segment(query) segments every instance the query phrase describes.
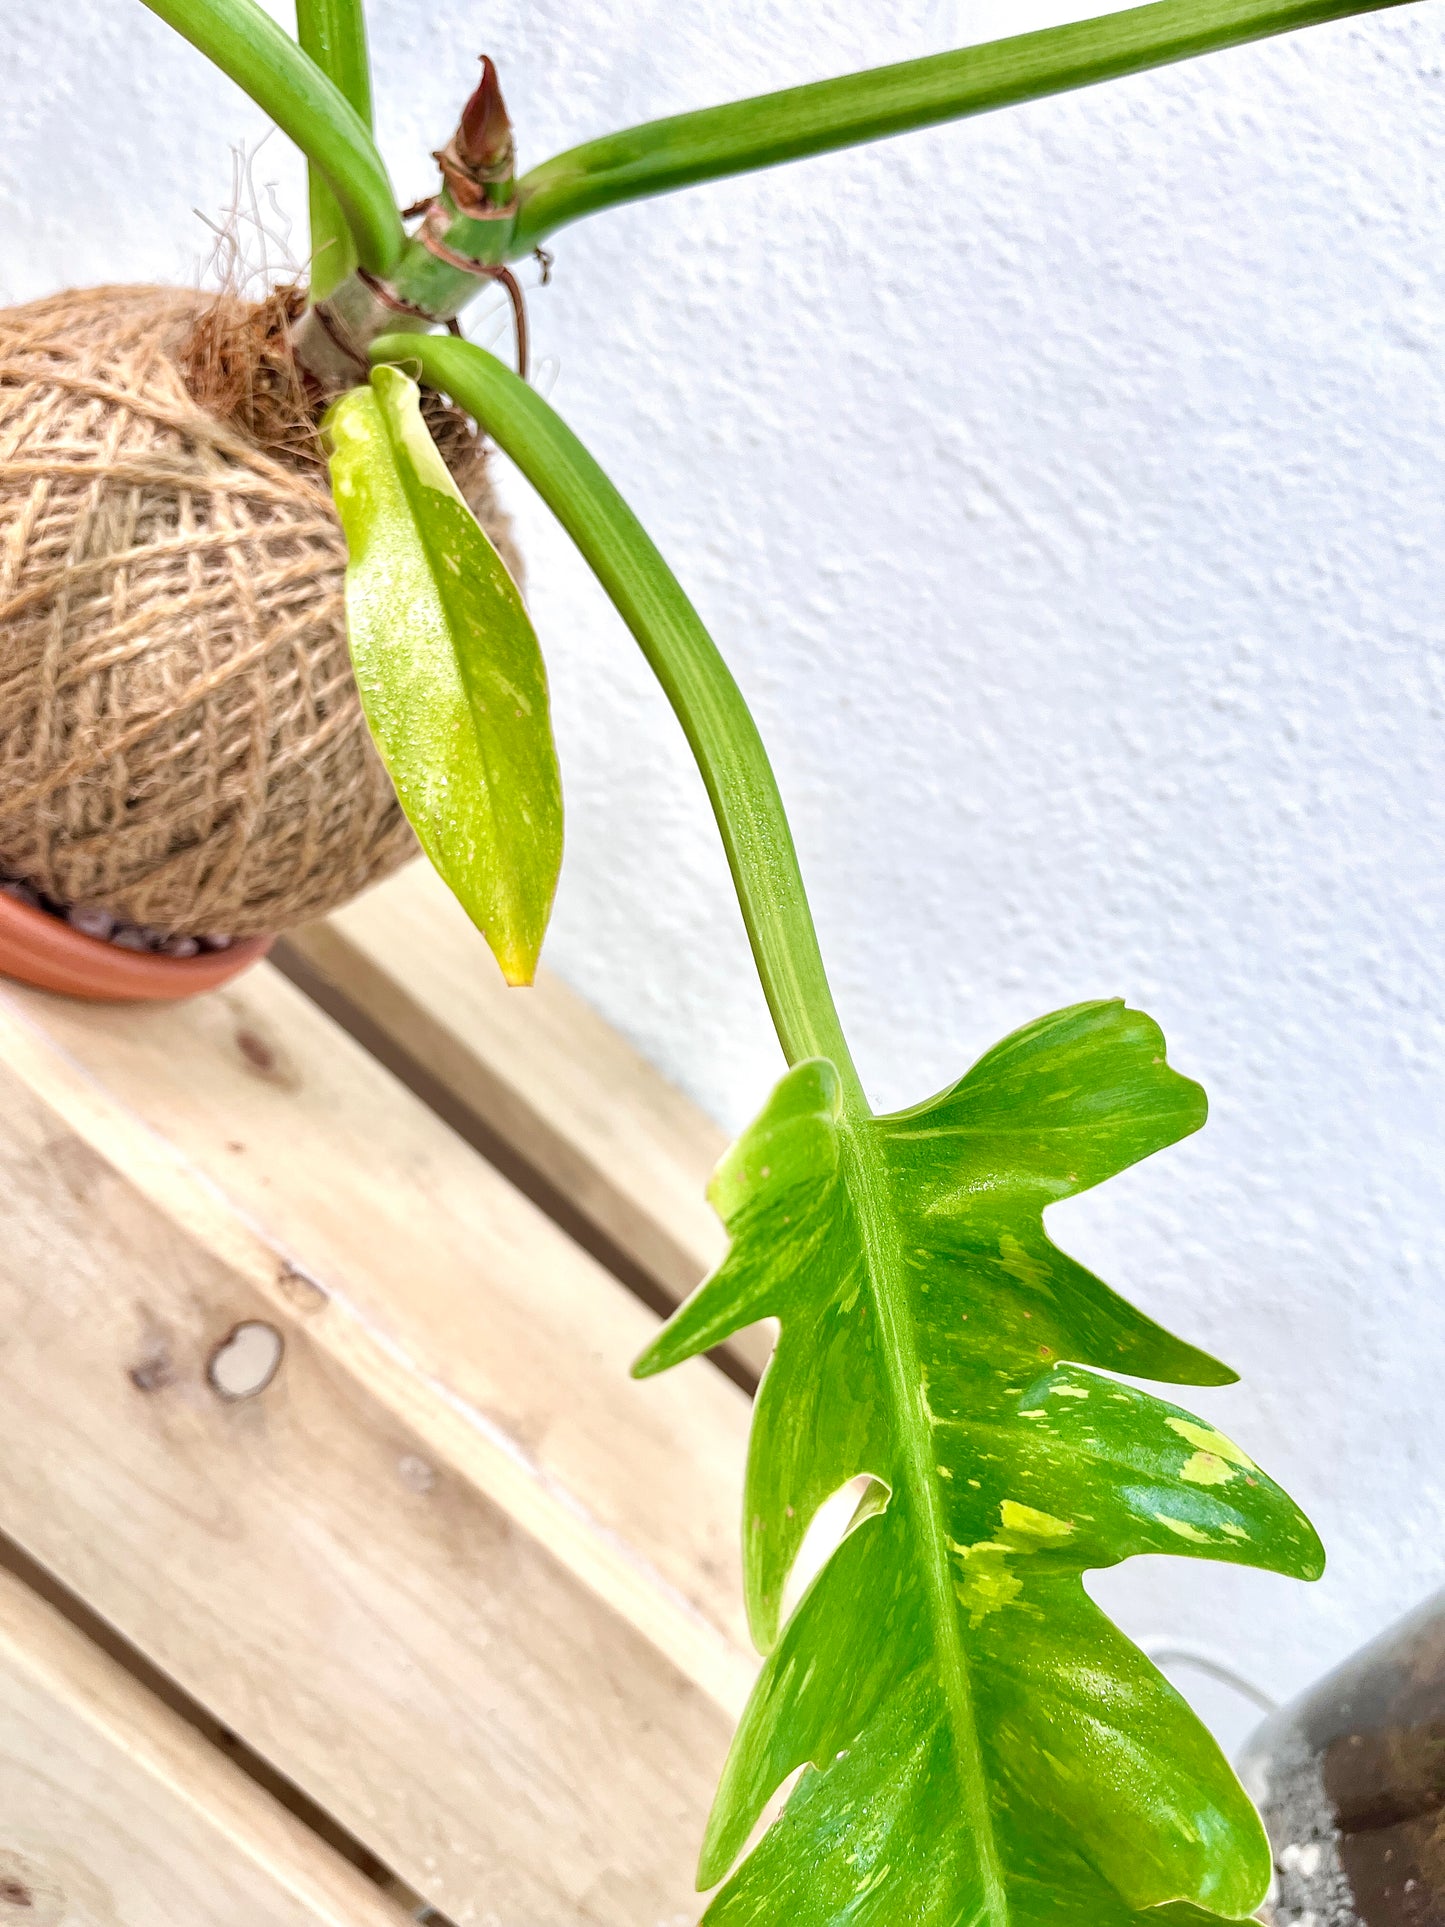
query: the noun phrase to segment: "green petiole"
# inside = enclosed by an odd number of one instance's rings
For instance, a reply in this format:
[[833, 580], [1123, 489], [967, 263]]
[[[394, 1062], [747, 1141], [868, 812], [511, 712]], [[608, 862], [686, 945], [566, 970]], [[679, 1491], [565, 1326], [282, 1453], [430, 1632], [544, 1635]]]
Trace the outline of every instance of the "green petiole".
[[524, 256], [556, 229], [587, 214], [695, 184], [766, 167], [1073, 90], [1313, 25], [1407, 3], [1413, 0], [1159, 0], [1151, 5], [651, 122], [586, 143], [539, 165], [519, 182], [519, 212], [509, 251], [512, 259]]
[[[372, 129], [372, 93], [365, 18], [360, 0], [296, 0], [297, 32], [301, 48], [333, 82], [368, 129]], [[324, 299], [357, 265], [356, 249], [345, 216], [327, 180], [313, 162], [308, 169], [311, 246], [311, 292], [313, 300]]]
[[791, 1064], [819, 1056], [832, 1060], [858, 1104], [861, 1095], [825, 970], [786, 814], [763, 743], [736, 682], [674, 575], [613, 484], [553, 408], [492, 355], [470, 343], [447, 337], [403, 334], [383, 337], [372, 346], [372, 361], [396, 363], [415, 371], [470, 413], [526, 476], [572, 538], [636, 639], [677, 715], [698, 763], [720, 828], [755, 958], [783, 1050]]
[[[1325, 22], [1408, 4], [1416, 0], [1155, 0], [1154, 4], [644, 124], [579, 146], [543, 163], [519, 180], [514, 200], [482, 221], [467, 218], [443, 196], [446, 248], [494, 266], [525, 257], [557, 229], [583, 216], [631, 201], [1072, 90]], [[369, 86], [360, 0], [298, 0], [299, 48], [253, 0], [144, 0], [236, 81], [300, 147], [313, 168], [314, 295], [342, 292], [343, 328], [360, 345], [389, 320], [387, 306], [358, 285], [346, 292], [347, 228], [362, 268], [390, 283], [390, 298], [425, 321], [455, 316], [484, 285], [477, 275], [405, 234], [383, 163], [367, 128]]]
[[254, 0], [144, 0], [147, 6], [186, 38], [243, 89], [298, 146], [332, 190], [353, 237], [361, 266], [375, 275], [388, 275], [400, 258], [406, 238], [387, 171], [364, 120], [340, 89]]

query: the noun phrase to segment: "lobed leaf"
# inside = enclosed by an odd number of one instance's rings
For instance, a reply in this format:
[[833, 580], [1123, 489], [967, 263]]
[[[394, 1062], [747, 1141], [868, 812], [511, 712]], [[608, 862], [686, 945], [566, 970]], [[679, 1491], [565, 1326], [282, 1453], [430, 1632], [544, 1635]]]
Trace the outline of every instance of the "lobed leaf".
[[327, 419], [333, 489], [350, 550], [346, 589], [349, 641], [367, 719], [410, 822], [432, 862], [484, 933], [509, 983], [531, 982], [554, 898], [562, 852], [562, 804], [544, 663], [519, 591], [448, 473], [421, 416], [418, 386], [394, 366], [374, 369], [371, 387], [354, 390], [334, 405]]
[[[1261, 1825], [1226, 1761], [1182, 1699], [1088, 1598], [1081, 1575], [1139, 1553], [1175, 1552], [1315, 1578], [1324, 1558], [1313, 1530], [1285, 1495], [1223, 1434], [1105, 1371], [1180, 1383], [1227, 1384], [1229, 1370], [1140, 1314], [1047, 1238], [1041, 1213], [1200, 1127], [1204, 1093], [1169, 1067], [1158, 1027], [1118, 1002], [1076, 1006], [1017, 1032], [927, 1105], [884, 1119], [850, 1116], [838, 1072], [824, 1060], [796, 1065], [718, 1171], [710, 1193], [732, 1236], [730, 1254], [637, 1362], [643, 1376], [710, 1347], [762, 1316], [780, 1320], [779, 1342], [759, 1394], [747, 1479], [745, 1558], [750, 1622], [768, 1659], [735, 1741], [702, 1850], [700, 1886], [724, 1879], [777, 1789], [804, 1767], [784, 1812], [708, 1909], [710, 1927], [893, 1927], [1120, 1926], [1248, 1917], [1267, 1887], [1270, 1857]], [[847, 1537], [780, 1632], [782, 1590], [817, 1506], [860, 1474], [873, 1482]]]

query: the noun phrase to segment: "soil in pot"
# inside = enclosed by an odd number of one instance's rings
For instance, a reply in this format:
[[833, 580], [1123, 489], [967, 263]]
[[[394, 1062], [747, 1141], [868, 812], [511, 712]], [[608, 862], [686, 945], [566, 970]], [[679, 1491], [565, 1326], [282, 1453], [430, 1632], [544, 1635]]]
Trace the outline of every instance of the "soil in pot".
[[272, 939], [262, 936], [239, 940], [217, 933], [200, 938], [178, 937], [117, 922], [106, 913], [81, 910], [63, 911], [60, 906], [40, 900], [27, 886], [0, 883], [0, 973], [52, 992], [94, 1001], [117, 1002], [175, 1001], [222, 985], [259, 960], [269, 951]]

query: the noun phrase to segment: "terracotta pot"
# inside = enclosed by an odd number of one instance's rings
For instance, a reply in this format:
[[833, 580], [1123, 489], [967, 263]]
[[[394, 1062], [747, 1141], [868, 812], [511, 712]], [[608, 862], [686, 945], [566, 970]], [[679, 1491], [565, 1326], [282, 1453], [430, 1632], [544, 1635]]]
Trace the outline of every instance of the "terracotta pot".
[[109, 1002], [177, 1001], [222, 985], [265, 956], [275, 939], [268, 936], [240, 940], [229, 948], [182, 959], [126, 950], [76, 930], [59, 918], [0, 892], [0, 973], [42, 989], [92, 1001]]

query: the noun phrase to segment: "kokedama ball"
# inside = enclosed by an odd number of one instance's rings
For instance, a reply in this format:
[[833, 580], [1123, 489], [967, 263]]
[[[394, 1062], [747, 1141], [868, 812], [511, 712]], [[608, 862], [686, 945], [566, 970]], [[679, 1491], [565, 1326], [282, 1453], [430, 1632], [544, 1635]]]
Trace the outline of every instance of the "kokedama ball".
[[[322, 914], [401, 865], [414, 842], [368, 733], [347, 656], [343, 602], [344, 542], [329, 495], [312, 413], [286, 351], [286, 324], [298, 298], [282, 291], [263, 304], [134, 286], [66, 293], [0, 314], [0, 877], [26, 883], [65, 906], [93, 906], [132, 923], [174, 933], [267, 934]], [[459, 485], [510, 562], [508, 532], [487, 480], [484, 449], [464, 421], [429, 396], [428, 415]]]

